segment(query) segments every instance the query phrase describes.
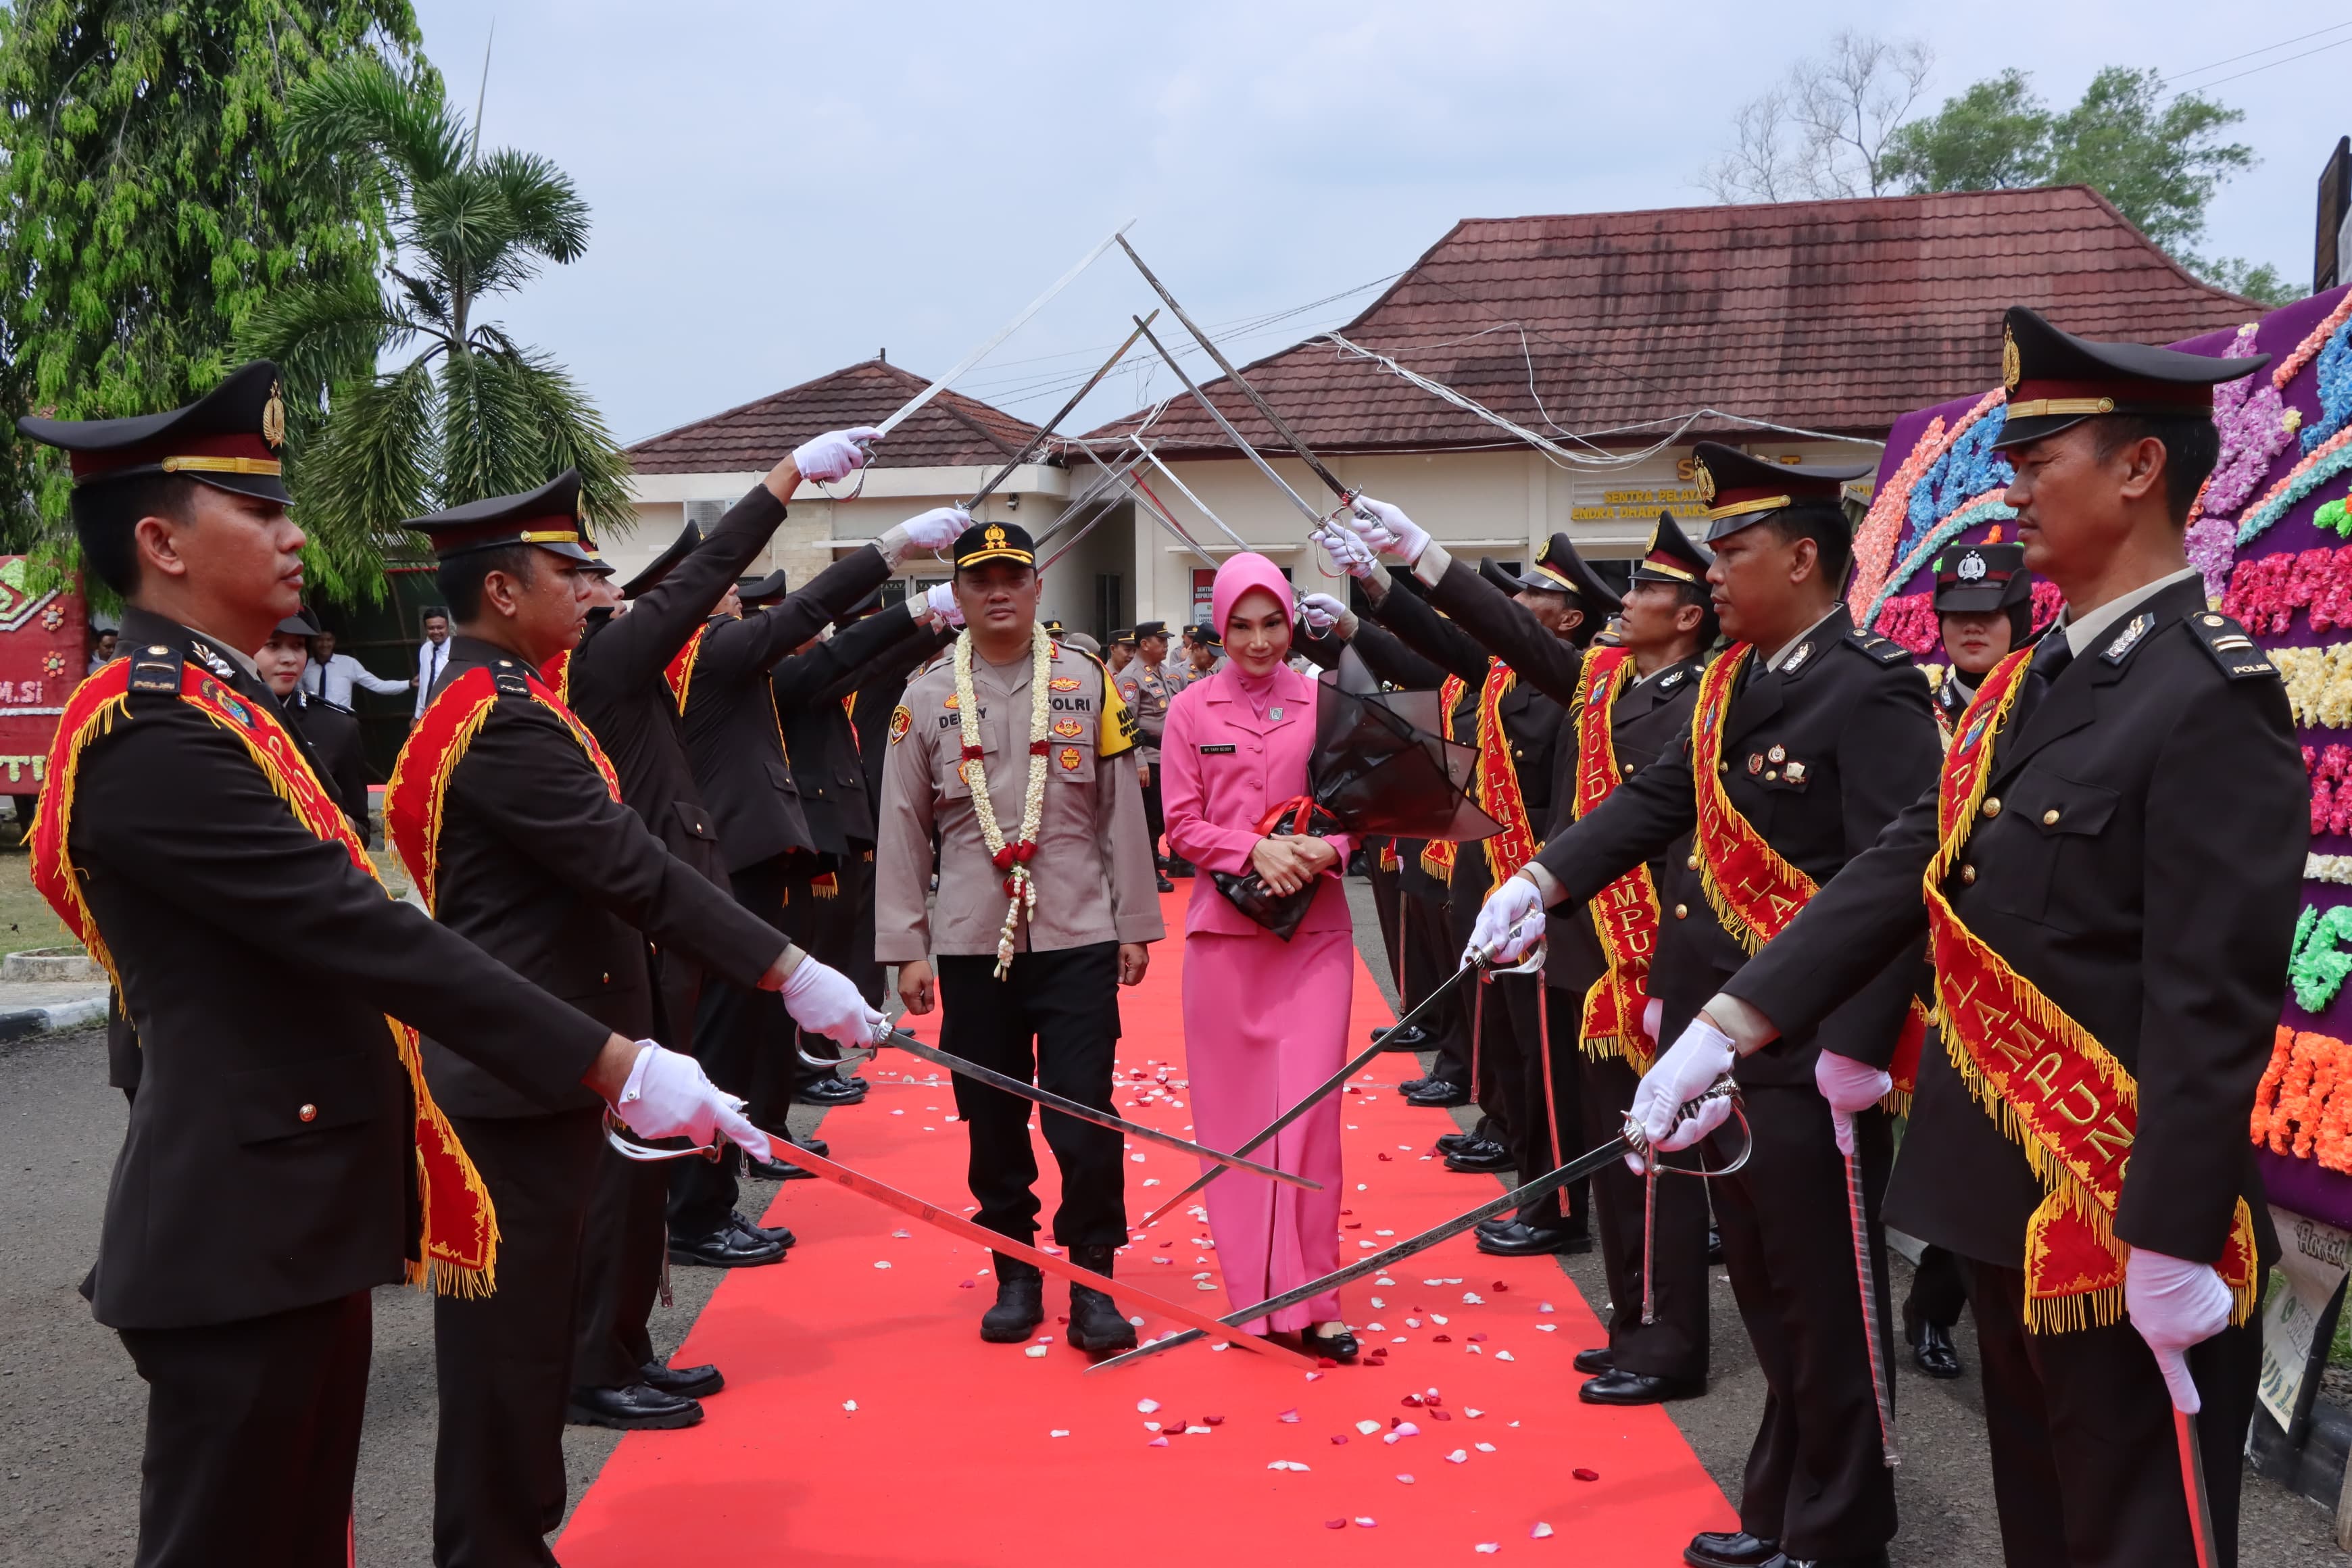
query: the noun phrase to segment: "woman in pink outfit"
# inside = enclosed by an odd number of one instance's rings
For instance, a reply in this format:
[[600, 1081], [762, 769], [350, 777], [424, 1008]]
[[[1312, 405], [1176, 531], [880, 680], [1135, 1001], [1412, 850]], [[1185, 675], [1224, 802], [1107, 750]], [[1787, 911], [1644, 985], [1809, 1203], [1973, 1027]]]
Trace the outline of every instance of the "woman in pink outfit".
[[[1316, 722], [1317, 682], [1286, 666], [1293, 634], [1291, 589], [1276, 565], [1247, 552], [1230, 558], [1216, 574], [1212, 623], [1223, 637], [1227, 667], [1181, 692], [1168, 712], [1161, 752], [1163, 800], [1171, 850], [1198, 867], [1186, 921], [1182, 973], [1183, 1015], [1196, 1137], [1211, 1147], [1233, 1151], [1342, 1066], [1353, 979], [1353, 927], [1338, 873], [1351, 847], [1346, 837], [1267, 837], [1256, 826], [1270, 810], [1304, 793]], [[1323, 1184], [1312, 1193], [1229, 1171], [1203, 1194], [1229, 1296], [1236, 1306], [1268, 1298], [1337, 1268], [1341, 1194], [1340, 1106], [1333, 1096], [1286, 1129], [1254, 1157]], [[1288, 942], [1240, 912], [1217, 889], [1208, 872], [1245, 873], [1254, 868], [1276, 894], [1315, 884], [1315, 897], [1300, 928]], [[1251, 1333], [1304, 1333], [1304, 1348], [1347, 1362], [1358, 1353], [1334, 1290], [1244, 1326]]]

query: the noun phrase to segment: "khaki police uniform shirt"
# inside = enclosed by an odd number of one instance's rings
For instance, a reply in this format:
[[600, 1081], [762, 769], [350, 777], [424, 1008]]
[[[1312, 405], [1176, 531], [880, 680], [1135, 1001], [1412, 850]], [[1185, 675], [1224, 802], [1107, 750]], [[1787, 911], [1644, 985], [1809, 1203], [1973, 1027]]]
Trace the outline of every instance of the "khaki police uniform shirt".
[[1169, 705], [1181, 687], [1169, 681], [1164, 671], [1139, 660], [1129, 664], [1116, 679], [1117, 693], [1132, 717], [1138, 732], [1137, 760], [1147, 765], [1157, 766]]
[[[1080, 652], [1057, 647], [1051, 667], [1045, 795], [1033, 871], [1037, 904], [1015, 932], [1018, 951], [1055, 951], [1107, 942], [1150, 942], [1164, 935], [1140, 791], [1132, 762], [1136, 725], [1100, 664]], [[876, 853], [876, 957], [884, 963], [908, 963], [931, 955], [994, 955], [1009, 902], [1003, 872], [992, 863], [971, 801], [971, 781], [964, 763], [952, 658], [946, 658], [911, 681], [891, 719]], [[1011, 667], [997, 667], [975, 656], [972, 673], [986, 780], [1005, 841], [1017, 839], [1030, 763], [1031, 660], [1025, 656]], [[926, 901], [934, 831], [939, 837], [939, 885], [935, 912]]]

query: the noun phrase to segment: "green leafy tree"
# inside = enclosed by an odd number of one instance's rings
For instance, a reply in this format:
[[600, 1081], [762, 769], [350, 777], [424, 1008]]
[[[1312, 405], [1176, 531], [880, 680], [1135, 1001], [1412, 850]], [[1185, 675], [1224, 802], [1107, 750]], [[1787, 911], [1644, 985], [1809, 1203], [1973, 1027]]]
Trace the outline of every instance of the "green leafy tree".
[[1916, 193], [2082, 183], [2098, 190], [2148, 237], [2209, 281], [2273, 305], [2297, 296], [2274, 268], [2231, 258], [2205, 261], [2194, 248], [2205, 233], [2207, 206], [2226, 180], [2252, 167], [2257, 158], [2250, 147], [2221, 139], [2244, 114], [2191, 91], [2168, 99], [2160, 73], [2112, 66], [2099, 72], [2075, 107], [2055, 113], [2032, 89], [2027, 73], [2012, 69], [1974, 84], [1930, 115], [1910, 121], [1895, 132], [1886, 162], [1901, 188]]
[[[570, 263], [585, 250], [589, 211], [568, 177], [543, 157], [508, 149], [486, 153], [430, 73], [400, 76], [374, 58], [352, 58], [305, 83], [289, 105], [298, 146], [366, 171], [365, 184], [391, 213], [397, 250], [383, 276], [308, 280], [277, 292], [248, 318], [240, 348], [331, 385], [326, 422], [298, 453], [289, 478], [321, 574], [331, 592], [373, 595], [383, 551], [414, 552], [398, 521], [436, 508], [534, 488], [570, 467], [583, 474], [583, 508], [594, 525], [619, 530], [635, 521], [625, 485], [627, 466], [597, 412], [559, 363], [480, 315], [485, 301], [524, 286], [547, 263]], [[336, 374], [356, 358], [372, 367], [413, 348], [408, 363], [352, 377]]]
[[[288, 140], [287, 100], [338, 60], [357, 58], [415, 65], [418, 28], [407, 0], [15, 0], [0, 9], [0, 416], [38, 411], [78, 419], [151, 412], [193, 400], [234, 366], [234, 334], [264, 299], [287, 287], [347, 288], [370, 277], [390, 237], [384, 208], [338, 159], [296, 158]], [[0, 443], [0, 548], [37, 551], [54, 567], [72, 560], [64, 465], [5, 434]], [[298, 416], [319, 385], [289, 382], [287, 395]]]

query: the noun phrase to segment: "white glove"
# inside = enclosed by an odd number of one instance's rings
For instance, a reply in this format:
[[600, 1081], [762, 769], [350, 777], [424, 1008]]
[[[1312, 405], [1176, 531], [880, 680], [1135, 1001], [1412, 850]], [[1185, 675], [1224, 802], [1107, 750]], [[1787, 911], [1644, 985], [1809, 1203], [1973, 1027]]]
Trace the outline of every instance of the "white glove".
[[870, 457], [865, 446], [880, 436], [877, 428], [863, 426], [823, 434], [796, 448], [793, 454], [795, 468], [803, 479], [828, 482], [835, 481], [866, 466]]
[[952, 627], [961, 627], [964, 624], [964, 617], [950, 584], [943, 583], [932, 586], [926, 592], [926, 603], [929, 614]]
[[1853, 1116], [1877, 1104], [1892, 1089], [1891, 1074], [1823, 1048], [1817, 1057], [1815, 1076], [1817, 1088], [1831, 1108], [1835, 1139], [1842, 1154], [1850, 1157], [1855, 1152]]
[[769, 1140], [740, 1113], [742, 1102], [715, 1088], [695, 1058], [645, 1040], [614, 1111], [636, 1136], [650, 1140], [682, 1136], [699, 1148], [710, 1145], [715, 1131], [758, 1158], [768, 1158]]
[[1418, 560], [1430, 542], [1430, 535], [1394, 505], [1358, 496], [1345, 519], [1352, 531], [1370, 549], [1396, 557], [1409, 566]]
[[1349, 613], [1345, 604], [1332, 595], [1318, 593], [1306, 595], [1299, 604], [1299, 619], [1317, 634], [1326, 632], [1340, 623]]
[[1517, 961], [1533, 943], [1511, 947], [1531, 914], [1537, 917], [1533, 923], [1536, 937], [1540, 938], [1544, 927], [1540, 918], [1544, 906], [1541, 891], [1527, 878], [1515, 876], [1506, 879], [1489, 894], [1478, 912], [1469, 942], [1461, 958], [1465, 965], [1482, 950], [1494, 950], [1496, 964], [1507, 965]]
[[[1702, 1016], [1695, 1017], [1670, 1048], [1659, 1056], [1639, 1083], [1630, 1114], [1655, 1151], [1671, 1152], [1693, 1145], [1723, 1122], [1730, 1112], [1728, 1100], [1713, 1100], [1688, 1120], [1680, 1120], [1680, 1107], [1701, 1095], [1733, 1067], [1738, 1056], [1733, 1040]], [[1627, 1163], [1638, 1172], [1644, 1168], [1636, 1155], [1629, 1154]]]
[[1323, 550], [1334, 571], [1360, 580], [1371, 577], [1377, 563], [1373, 550], [1352, 531], [1335, 523], [1325, 523], [1316, 530], [1312, 537]]
[[961, 507], [943, 507], [930, 510], [898, 525], [914, 547], [936, 551], [948, 549], [961, 534], [972, 525], [971, 516]]
[[889, 1028], [886, 1016], [867, 1005], [854, 983], [839, 972], [811, 958], [804, 958], [784, 983], [780, 993], [790, 1016], [802, 1029], [823, 1035], [843, 1047], [864, 1047], [877, 1043]]
[[2176, 1409], [2193, 1415], [2201, 1408], [2201, 1400], [2186, 1360], [2187, 1350], [2226, 1328], [2232, 1305], [2231, 1289], [2213, 1266], [2134, 1247], [2126, 1259], [2126, 1303], [2130, 1321], [2153, 1351]]

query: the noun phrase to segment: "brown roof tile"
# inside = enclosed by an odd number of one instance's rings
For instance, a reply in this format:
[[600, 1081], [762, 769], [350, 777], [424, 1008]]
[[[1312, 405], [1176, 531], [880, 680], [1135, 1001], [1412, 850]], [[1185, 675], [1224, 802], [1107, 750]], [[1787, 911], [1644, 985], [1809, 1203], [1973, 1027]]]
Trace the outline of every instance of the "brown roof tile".
[[[2252, 318], [2262, 308], [2191, 278], [2087, 186], [1462, 221], [1341, 333], [1539, 433], [1584, 433], [1707, 408], [1811, 430], [1882, 434], [1902, 412], [1993, 385], [2000, 377], [1999, 313], [2011, 302], [2041, 308], [2070, 331], [2162, 344]], [[1312, 447], [1335, 451], [1489, 446], [1510, 437], [1327, 342], [1310, 341], [1244, 367], [1244, 373]], [[1202, 453], [1232, 449], [1197, 405], [1180, 396], [1152, 428], [1170, 447]], [[1265, 424], [1221, 377], [1213, 399], [1250, 440], [1277, 446]], [[1691, 433], [1739, 436], [1741, 426], [1705, 419]], [[1097, 431], [1116, 435], [1139, 414]]]
[[[825, 430], [877, 424], [927, 385], [928, 380], [879, 359], [866, 361], [642, 441], [625, 449], [635, 470], [644, 473], [742, 472], [767, 469], [802, 442]], [[982, 465], [1007, 461], [1034, 434], [1036, 427], [1003, 411], [950, 390], [943, 392], [875, 447], [874, 468]]]

